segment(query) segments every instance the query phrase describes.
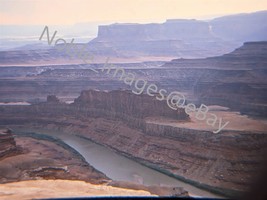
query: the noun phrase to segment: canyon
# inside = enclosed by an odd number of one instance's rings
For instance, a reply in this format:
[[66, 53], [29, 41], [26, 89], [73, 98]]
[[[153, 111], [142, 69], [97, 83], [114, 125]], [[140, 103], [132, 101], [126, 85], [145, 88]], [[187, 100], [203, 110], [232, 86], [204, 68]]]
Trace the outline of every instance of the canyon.
[[[99, 26], [97, 36], [88, 43], [75, 43], [76, 50], [86, 50], [89, 57], [95, 57], [90, 63], [84, 63], [73, 50], [71, 57], [58, 49], [63, 45], [47, 46], [46, 37], [32, 45], [0, 52], [0, 179], [1, 187], [0, 198], [47, 198], [64, 196], [63, 187], [71, 188], [65, 195], [70, 196], [76, 194], [82, 196], [108, 194], [112, 195], [157, 196], [201, 196], [237, 198], [249, 191], [254, 181], [265, 166], [267, 149], [267, 82], [266, 78], [267, 72], [266, 11], [221, 17], [210, 20], [171, 19], [161, 23], [140, 24], [118, 23]], [[145, 92], [139, 95], [134, 94], [134, 88], [110, 74], [100, 72], [108, 56], [111, 67], [125, 70], [127, 74], [132, 73], [137, 78], [145, 81], [169, 92], [179, 91], [186, 97], [186, 104], [192, 103], [199, 107], [203, 104], [207, 105], [210, 113], [230, 122], [225, 128], [216, 135], [210, 126], [195, 117], [194, 113], [186, 113], [184, 109], [172, 110], [167, 106], [166, 98], [160, 101]], [[49, 26], [50, 39], [55, 30]], [[113, 168], [118, 168], [111, 178]], [[89, 157], [93, 154], [96, 161]], [[101, 163], [95, 167], [92, 163]], [[28, 193], [23, 192], [27, 187]]]
[[[50, 135], [36, 133], [7, 130], [1, 129], [1, 134], [0, 141], [5, 152], [1, 149], [0, 166], [0, 175], [1, 191], [0, 195], [1, 199], [7, 199], [11, 197], [15, 199], [44, 198], [64, 197], [85, 196], [152, 196], [188, 196], [188, 192], [180, 187], [147, 186], [139, 183], [135, 183], [112, 180], [102, 173], [94, 168], [86, 162], [83, 156], [70, 146], [59, 139]], [[69, 188], [68, 192], [65, 191], [66, 187]], [[87, 188], [86, 191], [80, 189]]]
[[[176, 112], [177, 117], [173, 116], [173, 111], [169, 114], [162, 112], [160, 106], [154, 107], [154, 111], [145, 116], [135, 114], [134, 109], [138, 110], [139, 98], [143, 99], [143, 110], [153, 102], [151, 98], [147, 97], [141, 97], [131, 94], [127, 91], [119, 91], [105, 92], [89, 90], [82, 92], [80, 96], [72, 104], [67, 104], [61, 101], [54, 96], [48, 96], [49, 101], [29, 106], [6, 106], [1, 108], [1, 125], [19, 128], [37, 129], [55, 131], [59, 131], [73, 134], [105, 146], [119, 153], [137, 161], [145, 165], [202, 188], [219, 194], [233, 197], [239, 195], [248, 189], [253, 178], [262, 167], [261, 163], [265, 160], [265, 156], [267, 139], [266, 131], [251, 131], [225, 130], [216, 135], [212, 131], [178, 127], [182, 124], [190, 123], [190, 118], [181, 112]], [[175, 120], [176, 126], [171, 125], [167, 125], [149, 121], [150, 117], [153, 117], [153, 112], [167, 120]]]
[[[159, 87], [171, 91], [178, 91], [184, 94], [188, 102], [192, 102], [198, 106], [202, 104], [209, 105], [218, 105], [223, 106], [250, 116], [264, 117], [267, 113], [266, 106], [266, 81], [265, 76], [266, 74], [267, 42], [248, 42], [230, 53], [220, 56], [201, 59], [175, 59], [169, 62], [117, 63], [111, 63], [117, 68], [122, 68], [128, 73], [133, 73], [138, 78], [155, 84]], [[103, 64], [92, 64], [88, 66], [84, 65], [69, 64], [67, 65], [32, 66], [25, 67], [21, 66], [5, 67], [0, 67], [0, 102], [27, 102], [32, 103], [45, 101], [47, 96], [53, 94], [66, 101], [72, 101], [79, 95], [80, 91], [89, 89], [104, 90], [108, 91], [122, 89], [131, 90], [132, 88], [116, 78], [104, 73], [96, 73], [89, 68], [100, 70]]]

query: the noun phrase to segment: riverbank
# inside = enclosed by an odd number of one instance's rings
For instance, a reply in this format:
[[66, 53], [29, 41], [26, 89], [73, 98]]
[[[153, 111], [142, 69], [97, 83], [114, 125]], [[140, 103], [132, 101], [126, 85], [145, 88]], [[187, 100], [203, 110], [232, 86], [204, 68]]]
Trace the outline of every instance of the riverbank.
[[[149, 186], [128, 182], [122, 181], [112, 180], [105, 175], [106, 179], [104, 179], [101, 176], [95, 177], [100, 183], [100, 185], [105, 185], [120, 188], [139, 191], [139, 190], [148, 191], [150, 194], [162, 196], [189, 196], [187, 191], [180, 187], [175, 187], [153, 186]], [[19, 130], [17, 129], [13, 131], [16, 138], [28, 138], [35, 139], [39, 141], [45, 140], [46, 141], [52, 142], [68, 151], [72, 152], [75, 156], [75, 157], [80, 159], [82, 163], [77, 163], [78, 166], [85, 162], [93, 169], [93, 171], [101, 175], [104, 174], [88, 163], [86, 160], [79, 152], [59, 138], [55, 136], [45, 134], [43, 131], [37, 130]], [[73, 180], [83, 180], [87, 182], [87, 183], [91, 183], [92, 181], [91, 171], [84, 171], [84, 176], [89, 176], [88, 179], [83, 179], [83, 177], [78, 177]], [[69, 179], [66, 175], [66, 178], [58, 177], [57, 176], [53, 177], [50, 173], [50, 177], [42, 177], [42, 178], [47, 179], [61, 179], [66, 181]], [[41, 169], [58, 170], [62, 169], [59, 167], [38, 167]], [[37, 179], [41, 178], [41, 177], [32, 177], [33, 179]], [[17, 182], [14, 179], [13, 182]], [[66, 166], [64, 169], [67, 170]], [[47, 132], [49, 131], [44, 131]], [[22, 180], [17, 180], [20, 181]]]
[[161, 173], [165, 174], [178, 180], [192, 185], [199, 188], [199, 189], [203, 189], [209, 192], [214, 193], [217, 197], [236, 198], [241, 196], [243, 194], [239, 192], [241, 191], [232, 190], [223, 188], [215, 187], [189, 179], [186, 178], [172, 173], [171, 172], [161, 168], [151, 163], [146, 160], [138, 158], [119, 150], [110, 146], [101, 144], [102, 143], [98, 143], [88, 138], [83, 136], [78, 135], [76, 136], [81, 138], [97, 144], [108, 148], [117, 153], [135, 161], [149, 168], [157, 171]]
[[[43, 129], [33, 128], [27, 128], [23, 129], [21, 125], [19, 130], [24, 131], [33, 132], [37, 132], [43, 134], [47, 134], [52, 135], [61, 139], [62, 139], [62, 134], [64, 135], [63, 140], [66, 144], [67, 143], [71, 144], [71, 146], [75, 146], [76, 150], [80, 147], [74, 145], [74, 143], [70, 142], [70, 137], [72, 141], [77, 140], [72, 137], [78, 137], [85, 141], [92, 142], [95, 144], [102, 146], [109, 149], [113, 152], [115, 152], [120, 155], [130, 160], [132, 160], [145, 168], [152, 170], [153, 174], [151, 174], [155, 180], [151, 181], [149, 177], [140, 177], [145, 179], [144, 183], [146, 181], [151, 183], [160, 184], [170, 184], [171, 186], [182, 187], [189, 192], [191, 196], [200, 196], [215, 197], [220, 198], [223, 196], [209, 191], [203, 188], [197, 189], [198, 187], [193, 183], [185, 184], [189, 182], [181, 180], [167, 172], [152, 165], [150, 165], [146, 162], [140, 160], [130, 156], [122, 152], [117, 151], [109, 146], [103, 145], [100, 144], [87, 138], [82, 138], [82, 136], [70, 134], [70, 133], [48, 129]], [[126, 177], [121, 177], [123, 172], [126, 169], [121, 169], [118, 176], [112, 176], [105, 172], [110, 172], [111, 168], [105, 168], [100, 170], [102, 172], [106, 174], [106, 175], [114, 180], [125, 181], [131, 181]], [[92, 165], [99, 170], [99, 165], [95, 166], [89, 158], [88, 162]], [[103, 160], [100, 164], [105, 165], [105, 162], [109, 163], [109, 167], [111, 163], [107, 160]], [[134, 167], [134, 163], [131, 162], [131, 164], [125, 166], [128, 168]], [[141, 176], [139, 171], [139, 177], [151, 173], [147, 171]], [[166, 182], [158, 183], [153, 182], [159, 180], [163, 180]], [[139, 169], [141, 167], [137, 166], [133, 170]], [[85, 149], [83, 153], [89, 154]], [[120, 168], [120, 166], [114, 166], [114, 168]], [[79, 149], [80, 153], [84, 149]], [[118, 160], [119, 163], [124, 161]], [[107, 156], [113, 156], [112, 154]], [[157, 173], [161, 174], [163, 175], [158, 175]], [[164, 177], [163, 174], [167, 174]], [[158, 179], [156, 176], [160, 176]], [[105, 157], [101, 159], [106, 159]], [[91, 149], [92, 147], [88, 148]], [[102, 158], [97, 158], [100, 159]], [[128, 162], [130, 161], [125, 161]]]
[[[91, 166], [85, 160], [77, 151], [61, 141], [61, 140], [49, 136], [32, 133], [25, 133], [15, 134], [11, 131], [8, 131], [14, 139], [14, 144], [17, 149], [19, 149], [16, 154], [11, 154], [0, 158], [0, 183], [6, 183], [30, 180], [43, 179], [53, 179], [76, 180], [86, 181], [95, 184], [104, 184], [110, 181], [110, 179], [102, 173]], [[1, 139], [0, 143], [5, 142]]]

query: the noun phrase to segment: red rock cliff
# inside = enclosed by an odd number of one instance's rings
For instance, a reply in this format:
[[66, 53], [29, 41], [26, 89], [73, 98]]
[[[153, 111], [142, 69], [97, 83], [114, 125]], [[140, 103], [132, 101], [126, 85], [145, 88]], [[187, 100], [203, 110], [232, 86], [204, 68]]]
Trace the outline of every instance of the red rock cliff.
[[145, 94], [137, 95], [129, 91], [120, 91], [118, 90], [114, 91], [106, 92], [91, 90], [86, 91], [82, 91], [81, 95], [75, 100], [74, 105], [77, 106], [84, 106], [88, 108], [93, 108], [112, 112], [117, 113], [125, 114], [137, 118], [141, 118], [157, 116], [157, 117], [161, 116], [176, 119], [182, 120], [186, 120], [190, 117], [185, 113], [184, 109], [173, 110], [168, 107], [165, 100], [161, 101], [158, 100], [154, 97], [149, 96]]

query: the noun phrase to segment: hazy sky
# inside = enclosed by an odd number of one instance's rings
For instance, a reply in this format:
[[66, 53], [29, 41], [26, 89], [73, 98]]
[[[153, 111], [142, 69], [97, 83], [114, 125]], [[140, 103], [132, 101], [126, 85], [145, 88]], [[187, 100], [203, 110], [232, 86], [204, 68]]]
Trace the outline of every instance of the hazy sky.
[[204, 18], [220, 15], [247, 12], [252, 12], [262, 10], [267, 10], [267, 0], [0, 0], [0, 24], [18, 24], [23, 25], [27, 24], [34, 25], [38, 24], [40, 25], [45, 24], [49, 25], [56, 24], [72, 24], [80, 22], [107, 21], [127, 22], [154, 22], [172, 18]]

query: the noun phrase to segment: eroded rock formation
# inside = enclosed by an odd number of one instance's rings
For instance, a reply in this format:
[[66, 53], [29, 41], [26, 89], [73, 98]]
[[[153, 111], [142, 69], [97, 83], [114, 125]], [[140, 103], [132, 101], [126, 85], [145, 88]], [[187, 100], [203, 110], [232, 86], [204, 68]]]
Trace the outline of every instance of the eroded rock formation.
[[199, 102], [209, 105], [221, 105], [246, 114], [262, 116], [263, 118], [267, 113], [267, 108], [266, 104], [267, 100], [266, 76], [267, 70], [266, 71], [267, 61], [267, 44], [266, 40], [261, 42], [248, 42], [239, 48], [232, 52], [218, 57], [212, 57], [204, 59], [176, 59], [162, 66], [175, 69], [179, 72], [186, 73], [185, 77], [194, 81], [188, 82], [187, 87], [191, 87], [191, 91]]
[[81, 106], [90, 109], [104, 110], [106, 112], [112, 112], [114, 115], [119, 114], [117, 115], [123, 114], [132, 117], [144, 119], [146, 117], [160, 116], [165, 117], [176, 119], [185, 120], [189, 119], [188, 115], [185, 113], [184, 109], [179, 108], [175, 110], [170, 109], [167, 105], [166, 100], [158, 101], [156, 97], [152, 97], [146, 94], [137, 95], [129, 91], [119, 91], [101, 92], [93, 90], [86, 91], [82, 91], [81, 95], [75, 100], [73, 106], [77, 107]]
[[4, 130], [0, 129], [0, 160], [1, 160], [7, 157], [16, 155], [19, 151], [19, 149], [16, 145], [16, 143], [11, 131], [9, 130]]
[[88, 51], [108, 56], [137, 57], [145, 56], [146, 57], [173, 57], [171, 56], [180, 57], [204, 57], [210, 55], [219, 55], [230, 50], [239, 43], [226, 41], [220, 38], [216, 37], [210, 29], [208, 22], [196, 20], [176, 19], [178, 20], [168, 20], [164, 23], [160, 24], [114, 24], [106, 26], [99, 26], [97, 39], [96, 38], [88, 43]]
[[[125, 69], [126, 74], [131, 73], [136, 74], [136, 78], [144, 80], [155, 84], [160, 88], [170, 91], [178, 91], [184, 93], [187, 101], [199, 105], [203, 103], [207, 105], [221, 105], [248, 115], [266, 116], [267, 110], [266, 104], [267, 98], [266, 84], [267, 42], [247, 42], [241, 47], [230, 53], [221, 56], [202, 59], [176, 59], [163, 65], [163, 62], [130, 63], [126, 64], [113, 64], [116, 67]], [[0, 102], [27, 101], [35, 103], [41, 101], [45, 101], [48, 95], [56, 95], [61, 99], [72, 100], [78, 96], [82, 90], [95, 89], [108, 91], [122, 89], [131, 89], [128, 85], [114, 77], [105, 73], [96, 73], [84, 65], [55, 65], [57, 66], [17, 67], [0, 67]], [[99, 70], [104, 65], [102, 64], [96, 64], [89, 66]]]

